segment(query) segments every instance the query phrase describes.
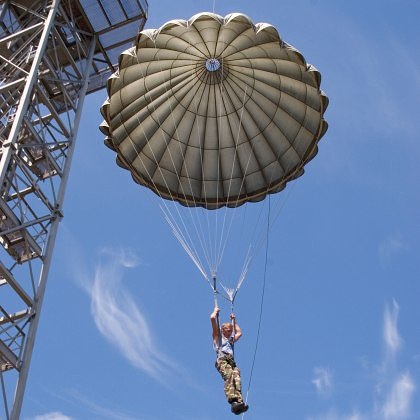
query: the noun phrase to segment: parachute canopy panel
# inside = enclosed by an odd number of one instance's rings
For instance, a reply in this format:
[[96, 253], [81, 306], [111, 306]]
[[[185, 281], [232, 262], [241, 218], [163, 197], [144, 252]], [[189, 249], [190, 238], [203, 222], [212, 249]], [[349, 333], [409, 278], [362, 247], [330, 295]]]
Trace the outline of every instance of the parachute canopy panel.
[[101, 129], [106, 135], [105, 143], [116, 152], [118, 165], [130, 170], [135, 181], [149, 188], [162, 197], [176, 201], [187, 206], [200, 206], [210, 209], [226, 206], [235, 207], [249, 201], [260, 201], [268, 194], [282, 190], [287, 182], [301, 175], [305, 164], [316, 155], [318, 142], [328, 128], [323, 115], [329, 101], [320, 89], [320, 73], [307, 63], [299, 52], [281, 39], [276, 29], [271, 25], [264, 23], [253, 24], [247, 16], [236, 12], [225, 17], [210, 13], [200, 13], [187, 20], [173, 20], [154, 30], [145, 30], [139, 33], [134, 47], [121, 53], [118, 70], [108, 81], [108, 98], [101, 109], [104, 119]]

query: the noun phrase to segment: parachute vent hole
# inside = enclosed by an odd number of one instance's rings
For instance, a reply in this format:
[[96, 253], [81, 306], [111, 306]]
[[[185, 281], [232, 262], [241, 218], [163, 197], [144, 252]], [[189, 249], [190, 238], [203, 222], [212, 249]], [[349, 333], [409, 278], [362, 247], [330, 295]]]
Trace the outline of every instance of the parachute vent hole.
[[207, 59], [205, 64], [206, 68], [209, 72], [213, 72], [219, 70], [221, 66], [220, 62], [218, 59], [214, 58], [210, 58], [208, 59]]

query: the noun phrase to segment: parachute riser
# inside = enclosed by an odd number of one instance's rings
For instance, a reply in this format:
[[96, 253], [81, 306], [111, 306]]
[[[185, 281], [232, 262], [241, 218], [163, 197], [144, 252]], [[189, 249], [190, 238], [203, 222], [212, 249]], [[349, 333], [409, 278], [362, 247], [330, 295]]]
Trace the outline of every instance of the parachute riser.
[[[217, 282], [215, 273], [212, 274], [213, 286], [212, 284], [213, 290], [214, 304], [214, 308], [218, 307], [217, 296], [218, 292], [217, 291]], [[217, 324], [217, 328], [219, 332], [218, 337], [218, 345], [220, 348], [222, 340], [221, 337], [221, 330], [220, 325], [219, 314], [218, 312], [216, 319]]]
[[214, 307], [218, 307], [217, 296], [218, 292], [217, 291], [217, 283], [216, 276], [213, 272], [212, 277], [213, 283], [212, 287], [213, 287]]

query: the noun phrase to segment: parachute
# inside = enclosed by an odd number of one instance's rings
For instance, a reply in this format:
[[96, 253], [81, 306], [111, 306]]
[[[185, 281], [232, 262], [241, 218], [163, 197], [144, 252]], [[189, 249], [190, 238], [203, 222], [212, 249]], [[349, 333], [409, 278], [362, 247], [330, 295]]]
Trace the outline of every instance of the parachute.
[[[283, 41], [275, 27], [266, 23], [254, 23], [245, 14], [233, 13], [223, 17], [213, 13], [200, 13], [187, 20], [171, 20], [158, 29], [143, 30], [138, 35], [133, 47], [123, 52], [119, 59], [119, 69], [107, 82], [108, 98], [101, 109], [104, 120], [100, 128], [105, 135], [105, 144], [116, 152], [118, 165], [130, 171], [133, 178], [139, 184], [148, 188], [162, 198], [192, 209], [200, 209], [207, 213], [219, 212], [223, 208], [233, 210], [247, 203], [264, 200], [268, 195], [282, 191], [288, 182], [302, 175], [306, 164], [317, 154], [319, 141], [328, 128], [323, 116], [328, 104], [328, 99], [320, 88], [321, 75], [294, 47]], [[165, 216], [175, 235], [205, 277], [209, 280], [208, 272], [199, 261], [195, 246], [190, 243], [191, 231], [204, 231], [198, 242], [200, 247], [208, 234], [206, 225], [196, 224], [194, 228], [185, 227], [184, 221], [176, 222], [170, 212], [164, 210]], [[215, 276], [221, 257], [216, 256], [210, 266], [211, 276]], [[224, 239], [220, 238], [214, 240], [222, 250], [226, 247]], [[248, 265], [246, 261], [238, 285], [242, 281]], [[223, 221], [216, 224], [230, 226], [223, 215]], [[234, 292], [229, 293], [231, 301]]]

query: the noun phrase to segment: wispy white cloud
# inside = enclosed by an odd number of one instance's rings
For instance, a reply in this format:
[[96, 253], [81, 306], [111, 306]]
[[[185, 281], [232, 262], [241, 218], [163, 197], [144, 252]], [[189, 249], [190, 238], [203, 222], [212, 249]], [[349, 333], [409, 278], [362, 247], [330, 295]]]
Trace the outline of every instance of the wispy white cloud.
[[[383, 82], [381, 86], [383, 98], [384, 120], [392, 128], [400, 130], [405, 141], [417, 132], [418, 124], [414, 114], [419, 102], [418, 96], [416, 94], [420, 85], [420, 73], [417, 55], [413, 54], [411, 48], [406, 46], [392, 30], [388, 34], [389, 38], [386, 49], [384, 49], [385, 54], [384, 59], [393, 66], [392, 71], [383, 74], [382, 77]], [[388, 83], [397, 77], [400, 83]], [[408, 92], [403, 97], [399, 94], [402, 90]], [[414, 103], [412, 107], [406, 106], [407, 102]], [[385, 74], [388, 74], [388, 79], [384, 78]], [[388, 60], [390, 56], [394, 60]]]
[[[417, 126], [413, 110], [419, 101], [414, 86], [418, 86], [420, 79], [420, 73], [417, 56], [412, 54], [412, 48], [404, 45], [392, 31], [383, 34], [380, 40], [369, 35], [355, 20], [343, 20], [339, 23], [346, 30], [341, 41], [343, 46], [349, 51], [353, 50], [354, 54], [347, 54], [347, 73], [352, 83], [348, 83], [349, 88], [358, 93], [363, 92], [363, 101], [359, 100], [358, 105], [352, 112], [357, 112], [359, 116], [365, 113], [364, 127], [368, 128], [370, 124], [373, 130], [386, 134], [390, 132], [399, 132], [398, 139], [400, 146], [415, 134]], [[413, 103], [412, 110], [406, 103]], [[360, 90], [354, 90], [354, 86], [358, 86]], [[357, 51], [354, 51], [354, 45], [358, 46]], [[381, 121], [381, 124], [375, 124], [375, 121]], [[389, 71], [382, 71], [385, 67]], [[402, 90], [406, 95], [401, 95]]]
[[125, 268], [134, 268], [142, 264], [139, 258], [132, 249], [125, 248], [121, 248], [117, 249], [108, 247], [103, 247], [100, 251], [101, 257], [109, 258]]
[[72, 420], [73, 418], [63, 414], [64, 413], [58, 412], [50, 412], [52, 413], [48, 413], [40, 415], [33, 417], [33, 420]]
[[313, 417], [312, 416], [307, 418], [307, 420], [369, 420], [369, 417], [367, 417], [361, 413], [356, 410], [349, 414], [344, 414], [340, 413], [335, 409], [330, 409], [329, 411], [319, 416]]
[[[405, 420], [413, 418], [411, 408], [416, 386], [410, 372], [403, 372], [397, 367], [398, 354], [402, 349], [402, 339], [398, 330], [398, 320], [400, 308], [398, 303], [394, 298], [391, 304], [385, 305], [382, 329], [383, 334], [384, 356], [381, 362], [374, 371], [375, 376], [373, 384], [375, 391], [375, 397], [372, 403], [372, 407], [362, 410], [355, 409], [351, 414], [345, 414], [333, 408], [319, 416], [309, 417], [308, 420]], [[327, 391], [332, 388], [332, 376], [328, 368], [315, 368], [315, 377], [312, 381], [320, 395], [326, 395]], [[370, 369], [371, 364], [363, 359], [362, 364], [365, 369]]]
[[390, 357], [394, 358], [401, 346], [402, 341], [398, 331], [398, 326], [399, 306], [397, 302], [393, 299], [391, 309], [387, 304], [384, 311], [383, 332], [384, 343], [387, 349], [387, 353]]
[[91, 310], [94, 321], [101, 334], [127, 358], [132, 365], [145, 372], [156, 380], [163, 381], [169, 372], [177, 367], [159, 350], [147, 321], [145, 317], [128, 291], [122, 284], [122, 269], [135, 267], [140, 262], [133, 253], [123, 249], [117, 250], [108, 248], [101, 251], [105, 258], [97, 265], [93, 280], [84, 285], [91, 298]]
[[396, 362], [397, 356], [402, 347], [402, 339], [398, 330], [398, 320], [400, 307], [395, 299], [392, 302], [392, 306], [386, 305], [384, 310], [383, 333], [383, 338], [386, 351], [386, 356], [382, 368], [382, 376], [378, 383], [379, 395], [378, 416], [386, 420], [403, 420], [411, 417], [411, 404], [415, 388], [414, 382], [409, 372], [402, 373], [394, 371], [394, 366]]
[[[143, 418], [136, 412], [136, 417], [121, 409], [110, 407], [111, 401], [93, 401], [84, 390], [83, 392], [77, 389], [73, 388], [71, 389], [47, 390], [51, 397], [60, 401], [64, 401], [68, 405], [75, 407], [79, 414], [78, 415], [77, 419], [84, 418], [95, 418], [115, 420], [140, 420]], [[51, 413], [51, 414], [24, 419], [27, 420], [73, 420], [73, 417], [68, 417], [66, 416], [60, 417], [61, 413]], [[58, 415], [58, 417], [54, 417], [54, 415]]]
[[393, 384], [383, 406], [382, 412], [384, 420], [402, 420], [411, 418], [411, 411], [410, 413], [412, 399], [415, 388], [414, 383], [409, 373], [404, 373], [397, 378]]
[[402, 339], [398, 330], [399, 305], [394, 298], [391, 305], [385, 305], [383, 320], [383, 340], [385, 348], [385, 358], [381, 366], [380, 373], [376, 386], [377, 392], [377, 400], [375, 406], [375, 418], [387, 420], [402, 420], [411, 418], [411, 404], [415, 386], [413, 381], [409, 372], [403, 373], [396, 371], [396, 367], [397, 357], [402, 347]]
[[87, 409], [89, 413], [102, 419], [121, 420], [139, 420], [140, 418], [138, 415], [135, 417], [121, 411], [109, 408], [104, 404], [99, 403], [91, 400], [84, 394], [77, 390], [73, 390], [68, 393], [70, 397], [73, 402], [76, 401], [78, 405], [82, 405]]
[[345, 420], [367, 420], [367, 417], [366, 417], [362, 414], [356, 411], [349, 415], [345, 417]]
[[323, 367], [316, 367], [314, 370], [315, 377], [311, 381], [315, 386], [317, 393], [322, 396], [328, 396], [331, 394], [333, 386], [333, 381], [332, 374], [329, 368]]
[[402, 237], [400, 233], [395, 233], [384, 240], [379, 246], [379, 252], [378, 250], [380, 260], [384, 263], [388, 262], [390, 258], [399, 253], [403, 249], [404, 245]]
[[134, 268], [144, 264], [134, 251], [123, 247], [118, 248], [102, 247], [99, 251], [100, 257], [93, 274], [84, 256], [87, 251], [81, 252], [81, 244], [77, 242], [69, 230], [64, 229], [71, 258], [66, 258], [73, 263], [67, 268], [72, 278], [90, 298], [91, 312], [96, 326], [100, 332], [131, 364], [165, 385], [169, 384], [170, 375], [183, 376], [186, 383], [193, 387], [197, 386], [191, 379], [189, 374], [183, 368], [173, 361], [160, 350], [148, 321], [133, 297], [123, 283], [123, 276], [124, 270]]

